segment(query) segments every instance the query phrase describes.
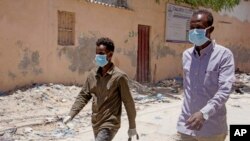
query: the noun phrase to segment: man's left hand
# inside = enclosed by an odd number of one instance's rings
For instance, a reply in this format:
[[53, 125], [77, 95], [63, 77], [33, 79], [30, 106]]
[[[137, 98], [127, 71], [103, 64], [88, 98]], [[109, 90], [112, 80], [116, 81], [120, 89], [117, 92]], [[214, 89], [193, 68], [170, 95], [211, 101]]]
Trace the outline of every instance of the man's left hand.
[[187, 129], [193, 130], [197, 130], [197, 131], [201, 130], [201, 129], [203, 126], [203, 124], [205, 120], [203, 117], [203, 115], [200, 111], [198, 112], [197, 112], [191, 115], [187, 121], [186, 123]]

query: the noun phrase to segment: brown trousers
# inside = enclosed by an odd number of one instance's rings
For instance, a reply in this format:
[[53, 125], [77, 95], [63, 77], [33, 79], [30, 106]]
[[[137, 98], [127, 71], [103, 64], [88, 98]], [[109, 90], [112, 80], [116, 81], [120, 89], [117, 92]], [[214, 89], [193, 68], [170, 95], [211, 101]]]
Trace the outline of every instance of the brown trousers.
[[201, 137], [188, 135], [180, 133], [178, 133], [177, 136], [176, 141], [224, 141], [227, 135], [225, 134], [221, 134], [213, 136], [207, 137]]

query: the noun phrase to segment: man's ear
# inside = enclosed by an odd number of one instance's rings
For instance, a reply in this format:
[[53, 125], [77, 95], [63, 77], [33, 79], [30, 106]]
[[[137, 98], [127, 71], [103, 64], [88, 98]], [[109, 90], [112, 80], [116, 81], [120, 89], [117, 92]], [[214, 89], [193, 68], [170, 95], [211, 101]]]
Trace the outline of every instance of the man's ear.
[[111, 60], [112, 56], [113, 56], [113, 52], [112, 51], [108, 53], [107, 57]]
[[214, 26], [211, 26], [210, 31], [211, 34], [214, 30]]
[[208, 29], [207, 30], [206, 36], [210, 38], [211, 34], [214, 30], [214, 26], [212, 26]]
[[113, 56], [113, 52], [112, 51], [109, 53], [109, 57], [112, 57]]

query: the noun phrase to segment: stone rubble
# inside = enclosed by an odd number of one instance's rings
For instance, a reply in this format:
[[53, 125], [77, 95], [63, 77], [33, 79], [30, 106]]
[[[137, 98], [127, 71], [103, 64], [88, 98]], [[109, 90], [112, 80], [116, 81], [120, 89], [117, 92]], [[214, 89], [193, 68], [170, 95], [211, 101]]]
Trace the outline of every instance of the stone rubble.
[[[46, 140], [55, 140], [72, 137], [86, 130], [91, 130], [91, 106], [89, 103], [84, 109], [80, 114], [74, 118], [70, 124], [64, 125], [62, 122], [63, 117], [67, 115], [76, 97], [82, 88], [74, 85], [70, 86], [59, 84], [48, 83], [50, 84], [36, 84], [29, 88], [13, 91], [8, 94], [0, 94], [0, 141], [9, 141]], [[183, 92], [182, 87], [182, 79], [177, 77], [175, 78], [162, 80], [154, 84], [144, 84], [144, 85], [132, 80], [129, 81], [129, 85], [132, 94], [135, 101], [137, 110], [142, 110], [153, 104], [162, 103], [172, 103], [170, 101], [181, 100]], [[240, 74], [236, 74], [236, 81], [234, 84], [234, 92], [230, 99], [237, 98], [241, 95], [250, 93], [250, 75], [245, 73]], [[242, 108], [239, 104], [231, 102], [230, 105], [236, 108]], [[122, 118], [127, 117], [123, 107], [123, 113]], [[155, 117], [156, 121], [160, 119], [160, 117]]]

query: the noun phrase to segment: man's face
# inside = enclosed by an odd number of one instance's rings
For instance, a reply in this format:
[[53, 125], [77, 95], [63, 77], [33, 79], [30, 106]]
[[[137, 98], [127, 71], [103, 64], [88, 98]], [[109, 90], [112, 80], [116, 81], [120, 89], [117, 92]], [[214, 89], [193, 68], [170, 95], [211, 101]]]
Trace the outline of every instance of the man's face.
[[[208, 16], [205, 14], [198, 14], [193, 16], [192, 17], [190, 23], [190, 30], [195, 29], [205, 29], [210, 26], [207, 24]], [[206, 33], [206, 35], [209, 39], [210, 37], [210, 35], [213, 30], [213, 26], [211, 31], [209, 28]]]
[[106, 46], [105, 46], [101, 44], [101, 45], [96, 47], [96, 54], [103, 55], [107, 55], [107, 60], [110, 61], [112, 56], [112, 53], [108, 50], [106, 48]]
[[204, 29], [208, 27], [207, 22], [207, 15], [203, 14], [199, 14], [192, 16], [190, 23], [190, 29], [196, 29], [194, 28], [199, 29]]

